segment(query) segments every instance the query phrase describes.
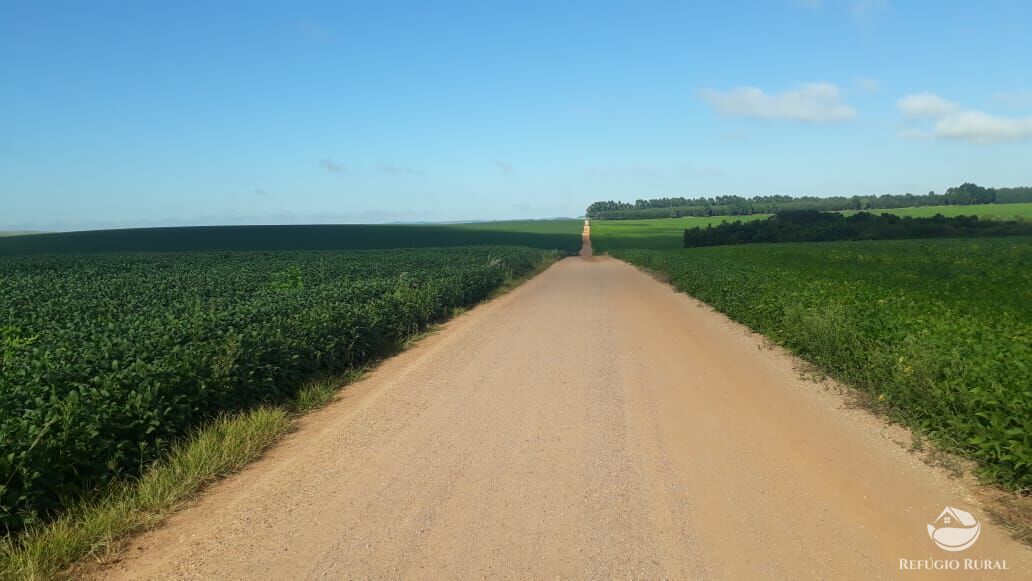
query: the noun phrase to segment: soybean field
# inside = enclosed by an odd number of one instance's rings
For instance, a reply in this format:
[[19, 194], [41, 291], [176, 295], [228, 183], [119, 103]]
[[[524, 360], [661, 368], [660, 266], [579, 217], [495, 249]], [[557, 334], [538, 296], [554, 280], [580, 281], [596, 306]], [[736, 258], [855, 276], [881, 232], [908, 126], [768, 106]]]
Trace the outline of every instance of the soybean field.
[[1015, 490], [1032, 487], [1032, 306], [1032, 238], [1017, 236], [994, 239], [890, 240], [881, 241], [768, 244], [663, 250], [613, 250], [613, 256], [664, 274], [677, 287], [792, 350], [839, 379], [868, 393], [878, 406], [950, 450], [960, 451], [979, 462], [984, 475]]
[[505, 282], [556, 258], [558, 251], [512, 246], [482, 246], [457, 248], [292, 252], [203, 252], [24, 256], [0, 258], [0, 351], [3, 357], [0, 378], [0, 469], [0, 528], [16, 529], [59, 511], [63, 502], [113, 480], [129, 478], [156, 459], [171, 442], [221, 413], [288, 398], [306, 378], [338, 372], [367, 362], [460, 307], [476, 303]]

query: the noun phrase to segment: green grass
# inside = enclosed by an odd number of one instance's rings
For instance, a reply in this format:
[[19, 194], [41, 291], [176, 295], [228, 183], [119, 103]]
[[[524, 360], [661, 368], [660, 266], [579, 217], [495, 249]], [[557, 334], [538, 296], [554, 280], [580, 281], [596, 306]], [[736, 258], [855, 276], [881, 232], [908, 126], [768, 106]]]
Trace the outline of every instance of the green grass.
[[765, 218], [769, 216], [765, 214], [738, 216], [690, 217], [634, 220], [591, 220], [591, 236], [593, 248], [597, 252], [605, 252], [610, 250], [632, 248], [645, 248], [658, 249], [682, 247], [684, 229], [718, 224], [723, 222], [740, 220], [744, 221]]
[[[744, 221], [767, 218], [767, 213], [743, 216], [726, 216], [625, 220], [595, 220], [591, 222], [593, 246], [597, 252], [634, 248], [661, 249], [682, 247], [684, 230], [696, 227], [704, 227], [727, 221]], [[876, 210], [870, 211], [875, 214], [888, 213], [902, 216], [927, 217], [940, 213], [948, 217], [960, 215], [975, 215], [981, 218], [1011, 219], [1015, 218], [1032, 219], [1032, 203], [1016, 203], [1012, 204], [992, 204], [961, 206], [938, 206]]]
[[887, 413], [938, 443], [941, 448], [961, 453], [977, 461], [984, 476], [1016, 491], [1032, 488], [1032, 286], [1032, 237], [738, 245], [670, 250], [614, 250], [617, 257], [664, 274], [677, 287], [792, 350], [831, 375], [869, 394]]
[[[876, 214], [889, 213], [901, 216], [920, 217], [929, 217], [939, 214], [949, 217], [963, 215], [968, 216], [973, 215], [980, 218], [1019, 219], [1032, 219], [1032, 203], [1015, 203], [1011, 204], [988, 204], [961, 206], [932, 206], [869, 211]], [[842, 212], [846, 214], [851, 214], [856, 212]]]
[[17, 538], [9, 537], [0, 542], [0, 579], [52, 579], [75, 562], [91, 557], [101, 557], [127, 535], [153, 527], [208, 483], [238, 470], [261, 455], [268, 447], [290, 429], [292, 422], [286, 411], [280, 408], [263, 407], [230, 417], [220, 418], [172, 449], [166, 458], [147, 471], [141, 479], [110, 485], [101, 497], [80, 501], [54, 522], [32, 526]]
[[574, 252], [580, 247], [581, 220], [561, 219], [557, 220], [534, 220], [441, 225], [312, 225], [290, 226], [217, 226], [129, 229], [37, 234], [30, 236], [0, 237], [0, 255], [133, 252], [341, 250], [442, 247], [484, 245], [514, 245]]

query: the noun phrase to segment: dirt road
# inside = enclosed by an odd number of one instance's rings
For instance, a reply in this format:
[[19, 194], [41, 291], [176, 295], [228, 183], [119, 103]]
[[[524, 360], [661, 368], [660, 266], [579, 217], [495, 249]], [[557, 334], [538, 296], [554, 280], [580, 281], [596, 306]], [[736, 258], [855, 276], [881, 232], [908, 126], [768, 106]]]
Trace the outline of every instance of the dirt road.
[[[958, 571], [956, 577], [1029, 578], [1031, 553], [989, 522], [965, 488], [915, 459], [893, 440], [900, 432], [859, 410], [845, 408], [840, 396], [799, 377], [792, 360], [713, 312], [622, 262], [588, 254], [563, 260], [513, 292], [470, 311], [345, 391], [341, 400], [305, 419], [303, 428], [245, 472], [218, 485], [159, 530], [139, 538], [103, 576], [119, 578], [289, 579], [328, 578], [922, 578], [929, 574], [900, 570], [900, 559], [1005, 561], [1009, 572]], [[973, 548], [957, 554], [935, 547], [926, 529], [947, 505], [971, 511], [981, 520], [982, 534]]]

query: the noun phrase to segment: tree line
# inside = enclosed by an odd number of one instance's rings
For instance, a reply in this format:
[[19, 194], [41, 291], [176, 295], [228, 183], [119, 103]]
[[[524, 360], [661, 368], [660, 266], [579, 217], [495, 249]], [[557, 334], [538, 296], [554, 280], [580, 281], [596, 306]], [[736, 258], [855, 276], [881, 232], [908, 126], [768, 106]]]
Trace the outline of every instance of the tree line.
[[637, 200], [633, 203], [614, 201], [600, 201], [590, 204], [585, 212], [589, 219], [609, 220], [731, 215], [770, 214], [785, 210], [815, 210], [830, 211], [887, 209], [924, 206], [1032, 202], [1032, 187], [998, 188], [985, 188], [970, 182], [947, 189], [942, 195], [930, 190], [927, 194], [893, 194], [862, 196], [835, 196], [829, 197], [774, 195], [747, 197], [732, 195], [693, 198], [679, 197], [666, 197]]
[[848, 216], [835, 212], [824, 212], [816, 210], [787, 210], [763, 220], [724, 222], [719, 225], [686, 229], [684, 233], [684, 247], [694, 247], [754, 243], [898, 239], [1032, 235], [1032, 223], [1021, 221], [981, 220], [974, 216], [945, 217], [941, 213], [931, 217], [902, 217], [886, 213], [878, 215], [867, 212], [861, 212]]

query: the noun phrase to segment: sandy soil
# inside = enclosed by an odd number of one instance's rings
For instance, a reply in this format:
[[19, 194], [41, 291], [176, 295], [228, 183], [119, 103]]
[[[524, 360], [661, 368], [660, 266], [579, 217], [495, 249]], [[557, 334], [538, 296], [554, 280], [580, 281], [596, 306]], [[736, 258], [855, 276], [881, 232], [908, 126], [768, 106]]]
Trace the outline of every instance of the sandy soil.
[[[1005, 559], [1009, 572], [956, 572], [955, 578], [1030, 578], [1031, 553], [989, 522], [969, 488], [917, 460], [896, 442], [900, 430], [846, 404], [839, 394], [800, 377], [794, 360], [701, 304], [617, 260], [590, 256], [590, 248], [582, 256], [565, 259], [511, 293], [467, 313], [345, 391], [340, 400], [303, 420], [303, 427], [248, 470], [217, 485], [160, 529], [134, 540], [120, 560], [97, 574], [106, 578], [291, 579], [326, 578], [910, 578], [944, 575], [899, 570], [900, 559]], [[935, 547], [925, 529], [947, 505], [969, 510], [981, 519], [983, 530], [974, 548], [950, 554]]]

